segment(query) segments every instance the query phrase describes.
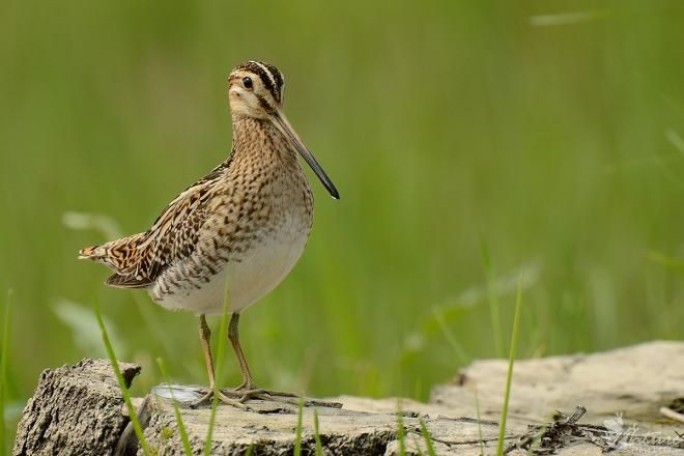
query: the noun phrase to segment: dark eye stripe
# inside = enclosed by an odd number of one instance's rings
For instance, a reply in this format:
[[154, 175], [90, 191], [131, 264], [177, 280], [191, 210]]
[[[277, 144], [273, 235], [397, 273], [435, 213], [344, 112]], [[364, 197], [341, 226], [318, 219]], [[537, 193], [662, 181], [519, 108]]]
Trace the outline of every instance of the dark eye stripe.
[[279, 71], [275, 67], [264, 64], [260, 62], [250, 61], [239, 66], [240, 69], [246, 70], [255, 73], [259, 78], [267, 89], [279, 104], [281, 100], [282, 76]]
[[268, 113], [272, 113], [276, 110], [271, 106], [270, 106], [267, 100], [262, 97], [258, 95], [256, 95], [259, 102], [262, 108]]

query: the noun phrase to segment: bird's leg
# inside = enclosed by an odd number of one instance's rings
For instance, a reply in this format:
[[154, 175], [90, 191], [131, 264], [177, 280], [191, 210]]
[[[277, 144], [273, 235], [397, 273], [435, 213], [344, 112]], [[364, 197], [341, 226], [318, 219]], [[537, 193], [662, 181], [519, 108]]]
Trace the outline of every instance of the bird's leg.
[[[229, 326], [229, 332], [228, 336], [233, 348], [239, 364], [243, 377], [243, 382], [230, 392], [241, 394], [240, 401], [243, 402], [249, 399], [276, 400], [291, 403], [297, 405], [299, 403], [299, 396], [291, 393], [271, 391], [257, 388], [253, 380], [252, 375], [239, 341], [239, 331], [238, 329], [240, 314], [236, 312], [232, 314]], [[284, 398], [298, 398], [298, 399], [282, 399]]]
[[243, 377], [243, 383], [234, 389], [237, 391], [249, 391], [256, 390], [257, 388], [253, 380], [251, 372], [241, 347], [239, 340], [239, 332], [238, 327], [240, 315], [237, 311], [231, 315], [231, 320], [230, 320], [228, 337], [230, 341], [238, 361]]
[[207, 402], [215, 396], [222, 402], [231, 405], [244, 409], [244, 405], [240, 402], [234, 399], [229, 398], [216, 387], [214, 363], [210, 345], [211, 337], [211, 332], [203, 313], [200, 317], [200, 334], [201, 344], [205, 360], [209, 381], [209, 391], [199, 399], [193, 402], [191, 406], [197, 406]]
[[[231, 315], [228, 336], [238, 361], [243, 377], [243, 381], [238, 387], [226, 391], [227, 395], [237, 399], [230, 399], [228, 403], [232, 403], [236, 401], [241, 404], [250, 399], [260, 399], [266, 401], [274, 401], [288, 403], [295, 405], [319, 406], [339, 408], [343, 405], [340, 403], [317, 400], [305, 399], [291, 393], [271, 391], [257, 388], [247, 362], [239, 341], [239, 331], [238, 329], [240, 314], [236, 312]], [[213, 378], [213, 362], [211, 355], [209, 344], [209, 330], [204, 320], [204, 316], [201, 316], [201, 333], [207, 366], [210, 378]]]
[[203, 313], [200, 317], [200, 337], [202, 350], [205, 358], [205, 363], [207, 370], [210, 385], [210, 389], [213, 390], [215, 386], [215, 371], [213, 358], [211, 350], [211, 332]]

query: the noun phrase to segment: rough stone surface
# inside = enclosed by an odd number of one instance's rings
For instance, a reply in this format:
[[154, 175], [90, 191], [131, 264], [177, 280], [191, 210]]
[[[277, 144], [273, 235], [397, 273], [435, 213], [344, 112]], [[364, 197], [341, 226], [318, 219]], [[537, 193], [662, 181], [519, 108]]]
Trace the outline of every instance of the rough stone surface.
[[[13, 455], [95, 455], [99, 456], [112, 454], [120, 435], [128, 421], [121, 413], [123, 398], [109, 361], [84, 359], [76, 365], [43, 371], [33, 397], [28, 401], [18, 426]], [[129, 384], [141, 368], [132, 364], [120, 363], [120, 368], [124, 377]]]
[[[399, 444], [397, 438], [400, 427], [396, 412], [397, 403], [389, 413], [348, 410], [328, 407], [307, 407], [302, 409], [301, 442], [303, 455], [315, 455], [316, 437], [314, 421], [314, 409], [318, 417], [318, 435], [325, 455], [398, 455]], [[259, 401], [253, 401], [248, 404], [255, 410], [245, 411], [226, 406], [218, 409], [213, 436], [212, 454], [236, 455], [245, 453], [250, 447], [253, 455], [265, 456], [293, 454], [295, 444], [299, 410], [296, 405], [267, 403]], [[451, 449], [459, 448], [464, 455], [479, 455], [479, 446], [474, 444], [479, 441], [478, 425], [471, 419], [458, 420], [442, 417], [425, 417], [421, 417], [430, 431], [437, 454], [453, 454]], [[145, 433], [151, 446], [162, 455], [184, 455], [171, 401], [148, 395], [147, 402], [154, 411]], [[187, 430], [194, 455], [202, 454], [208, 428], [210, 407], [198, 409], [182, 409], [183, 421]], [[405, 436], [406, 447], [426, 449], [417, 414], [404, 408], [400, 426]], [[491, 423], [483, 423], [480, 427], [484, 440], [489, 443], [496, 440], [497, 427]]]
[[[624, 456], [647, 455], [684, 456], [683, 424], [665, 419], [657, 413], [661, 406], [681, 404], [684, 391], [684, 343], [654, 342], [603, 353], [518, 361], [515, 366], [505, 445], [509, 454], [610, 455]], [[302, 408], [300, 445], [304, 455], [315, 454], [318, 437], [324, 455], [411, 455], [428, 454], [428, 444], [438, 456], [495, 454], [507, 365], [505, 360], [477, 361], [460, 373], [452, 384], [435, 387], [429, 404], [398, 398], [372, 399], [343, 396], [332, 399], [343, 404], [343, 409], [322, 406]], [[26, 407], [17, 438], [14, 454], [90, 454], [143, 455], [134, 434], [120, 413], [122, 400], [107, 361], [96, 362], [87, 360], [78, 365], [44, 372], [35, 395]], [[299, 409], [298, 405], [250, 400], [247, 411], [224, 405], [218, 407], [211, 446], [213, 454], [228, 455], [250, 453], [255, 456], [293, 454], [297, 439]], [[139, 411], [149, 445], [156, 455], [185, 455], [171, 399], [150, 393], [141, 403]], [[188, 433], [193, 455], [203, 454], [211, 413], [209, 406], [196, 409], [182, 405], [180, 412]], [[135, 367], [129, 367], [129, 380], [137, 372]], [[193, 387], [180, 387], [193, 393]], [[318, 419], [318, 432], [315, 423], [315, 411]]]
[[[586, 406], [587, 412], [582, 421], [595, 423], [614, 422], [619, 412], [624, 423], [638, 425], [642, 430], [655, 431], [667, 430], [668, 422], [659, 415], [659, 409], [684, 396], [684, 342], [656, 341], [600, 353], [552, 357], [519, 361], [515, 363], [509, 410], [509, 414], [516, 422], [534, 424], [547, 423], [558, 409], [571, 414], [576, 405]], [[430, 403], [450, 409], [462, 416], [476, 416], [476, 395], [480, 418], [498, 421], [502, 407], [507, 365], [502, 359], [476, 361], [460, 373], [452, 384], [440, 385], [433, 389]]]

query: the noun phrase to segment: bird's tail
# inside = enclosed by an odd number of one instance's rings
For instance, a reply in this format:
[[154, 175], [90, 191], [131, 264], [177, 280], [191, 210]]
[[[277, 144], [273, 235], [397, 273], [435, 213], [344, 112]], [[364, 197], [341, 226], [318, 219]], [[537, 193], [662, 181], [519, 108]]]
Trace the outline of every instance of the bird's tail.
[[86, 247], [80, 250], [78, 254], [78, 259], [87, 259], [104, 264], [117, 271], [124, 270], [135, 254], [138, 248], [144, 239], [146, 233], [139, 233], [127, 237], [111, 241], [104, 244]]
[[107, 250], [105, 245], [95, 245], [83, 248], [84, 249], [79, 250], [78, 259], [89, 259], [95, 261], [100, 261], [107, 257]]

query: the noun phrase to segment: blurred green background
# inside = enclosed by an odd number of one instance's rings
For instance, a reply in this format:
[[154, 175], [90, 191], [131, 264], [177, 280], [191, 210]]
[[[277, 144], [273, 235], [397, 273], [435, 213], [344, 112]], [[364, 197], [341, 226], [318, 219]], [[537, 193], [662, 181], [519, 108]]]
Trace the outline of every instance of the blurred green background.
[[[681, 0], [340, 2], [193, 2], [6, 0], [0, 3], [0, 304], [12, 303], [7, 379], [2, 382], [8, 421], [13, 421], [36, 384], [40, 370], [105, 354], [92, 310], [99, 301], [120, 358], [144, 365], [133, 391], [140, 395], [161, 380], [154, 358], [163, 357], [175, 382], [206, 383], [195, 316], [162, 310], [140, 292], [104, 288], [106, 268], [76, 260], [76, 250], [114, 235], [99, 229], [74, 229], [85, 221], [72, 213], [104, 215], [125, 235], [146, 229], [169, 200], [224, 159], [230, 149], [231, 135], [224, 81], [230, 69], [245, 59], [274, 62], [286, 76], [285, 113], [339, 187], [343, 199], [334, 202], [315, 179], [316, 223], [305, 255], [287, 280], [272, 294], [243, 314], [241, 339], [260, 385], [322, 396], [344, 394], [427, 398], [431, 385], [447, 381], [472, 359], [505, 355], [518, 277], [525, 274], [520, 357], [607, 349], [646, 340], [683, 337], [684, 177], [684, 4]], [[239, 371], [227, 350], [224, 385], [238, 384]]]

